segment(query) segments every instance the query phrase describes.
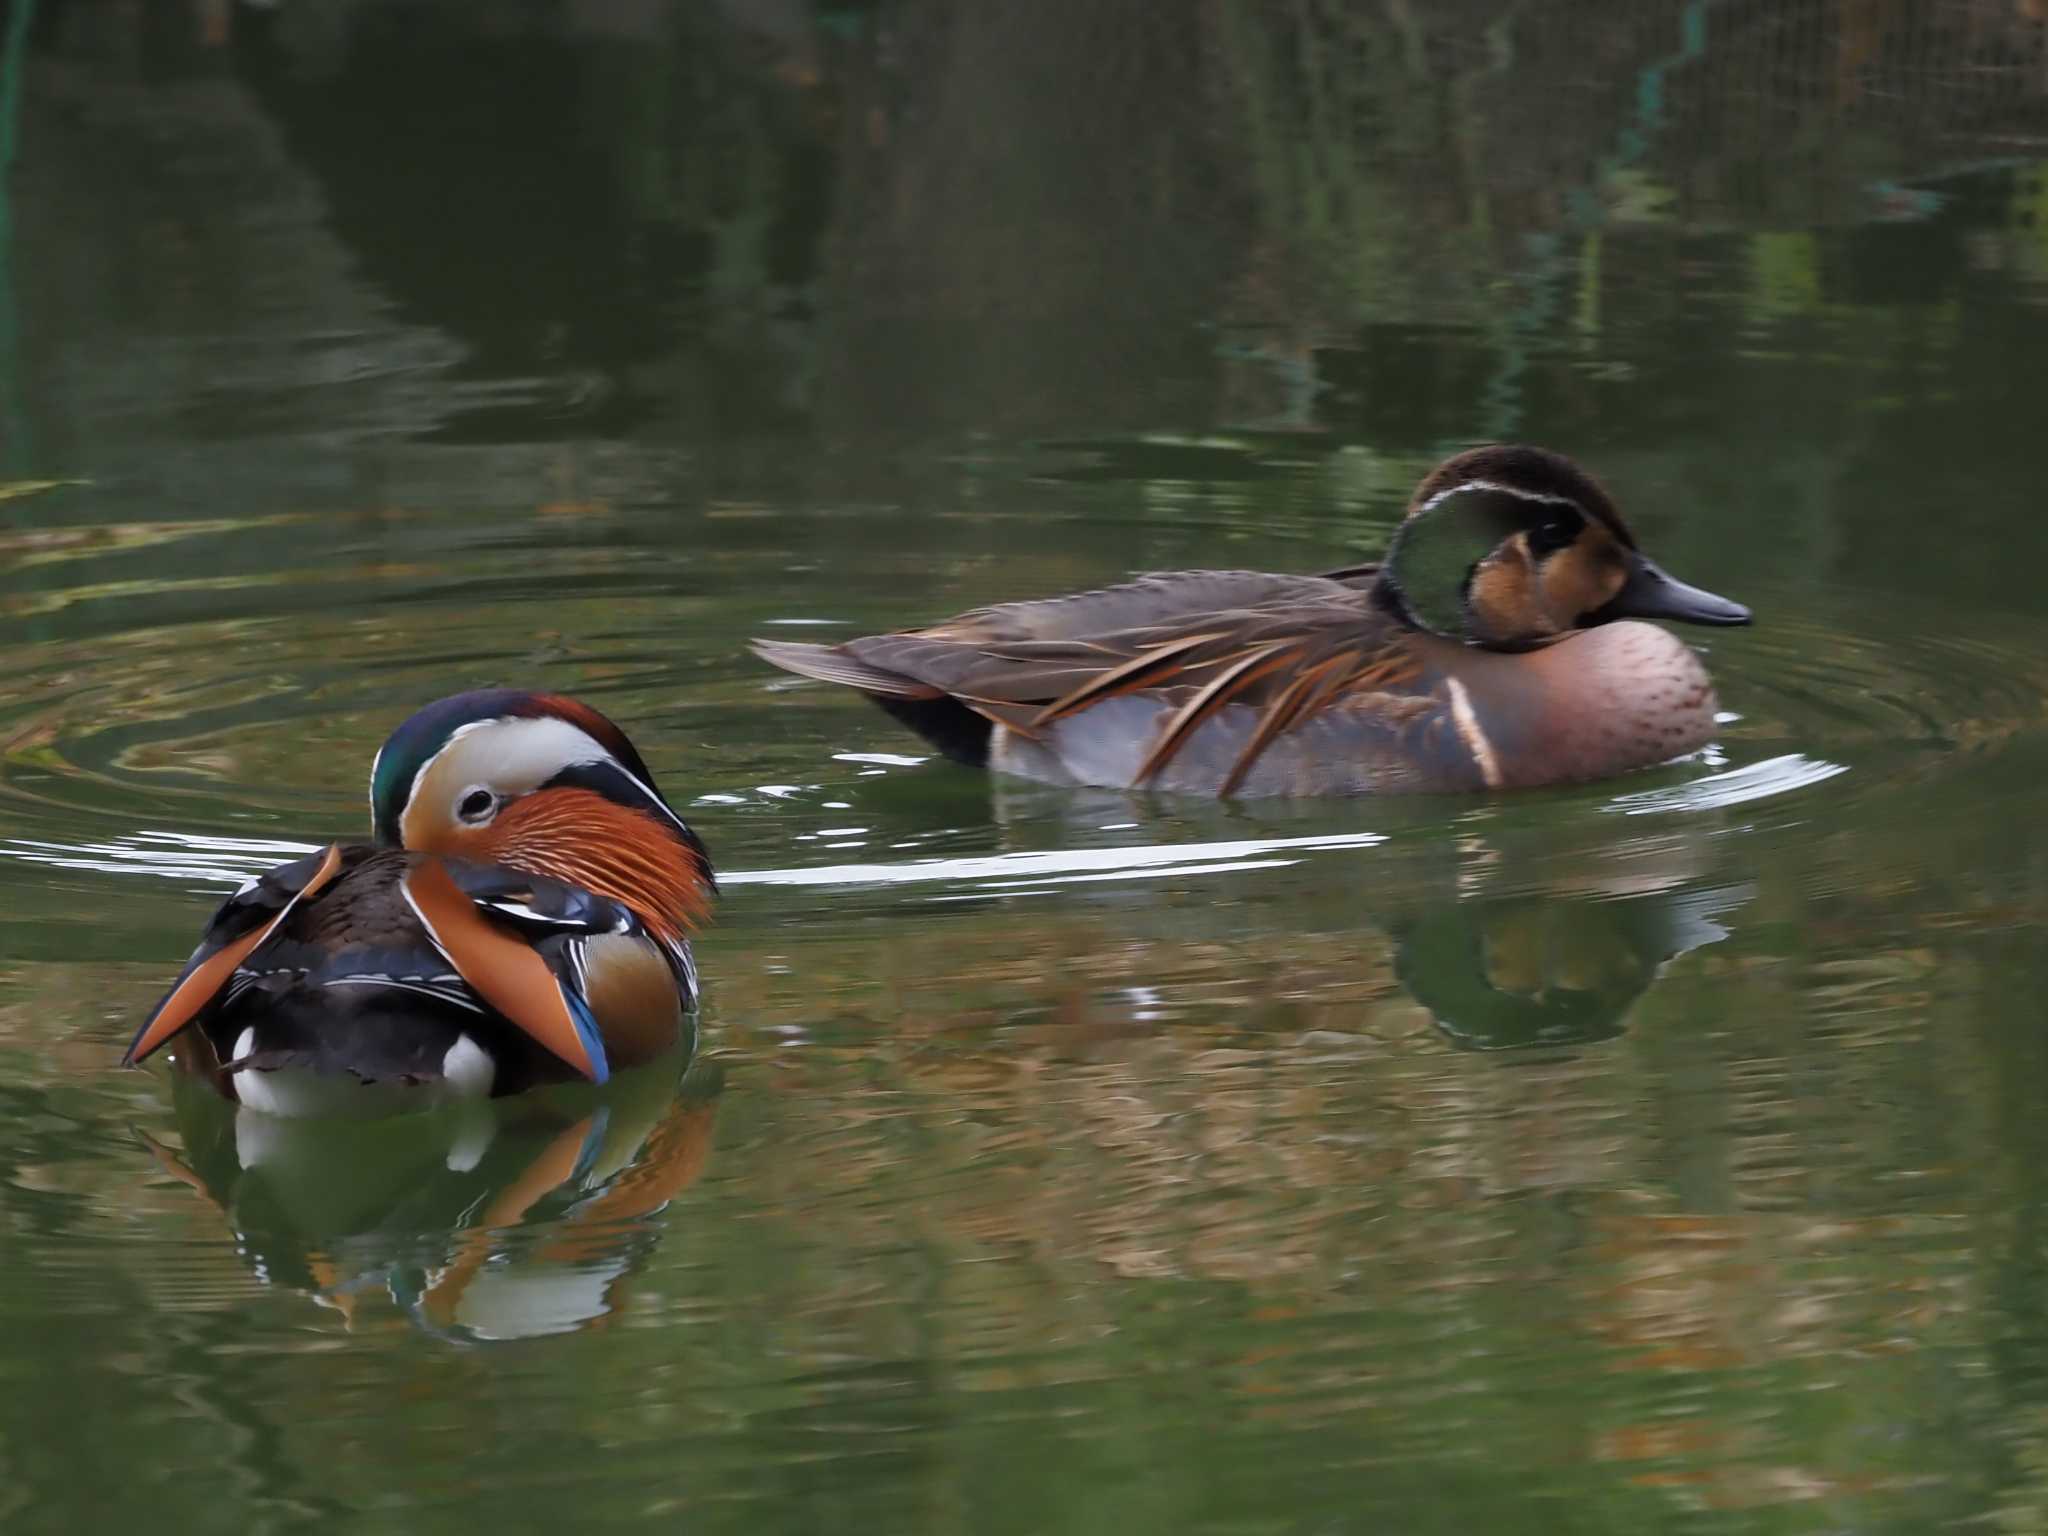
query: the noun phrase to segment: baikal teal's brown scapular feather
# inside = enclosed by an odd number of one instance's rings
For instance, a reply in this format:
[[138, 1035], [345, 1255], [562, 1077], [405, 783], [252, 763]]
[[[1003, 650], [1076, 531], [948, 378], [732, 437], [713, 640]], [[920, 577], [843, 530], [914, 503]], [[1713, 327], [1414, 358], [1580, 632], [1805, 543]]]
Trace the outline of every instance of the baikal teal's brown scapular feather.
[[1641, 552], [1606, 490], [1567, 457], [1538, 448], [1497, 444], [1456, 454], [1422, 479], [1382, 563], [1305, 576], [1227, 570], [1160, 573], [1090, 593], [985, 607], [930, 626], [827, 645], [755, 641], [756, 654], [789, 672], [858, 689], [953, 760], [1046, 781], [1227, 796], [1319, 795], [1500, 789], [1596, 779], [1669, 760], [1708, 742], [1719, 706], [1695, 651], [1645, 618], [1709, 625], [1748, 624], [1748, 608], [1675, 580]]

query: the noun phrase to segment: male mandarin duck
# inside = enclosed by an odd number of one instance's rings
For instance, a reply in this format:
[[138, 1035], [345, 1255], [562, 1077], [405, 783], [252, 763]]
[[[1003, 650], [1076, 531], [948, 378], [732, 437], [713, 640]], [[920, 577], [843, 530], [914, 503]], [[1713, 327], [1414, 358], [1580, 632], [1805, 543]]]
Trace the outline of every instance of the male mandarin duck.
[[579, 1078], [600, 1082], [675, 1045], [698, 987], [687, 935], [707, 913], [716, 883], [704, 845], [662, 798], [646, 765], [621, 730], [592, 707], [561, 696], [494, 689], [450, 696], [422, 709], [395, 730], [374, 759], [370, 788], [374, 844], [338, 844], [249, 881], [220, 907], [177, 981], [140, 1028], [123, 1061], [134, 1065], [186, 1030], [193, 1062], [242, 1104], [280, 1114], [378, 1113], [453, 1099], [509, 1094], [541, 1082]]
[[1708, 675], [1692, 649], [1645, 617], [1721, 626], [1749, 623], [1748, 608], [1675, 580], [1641, 552], [1606, 490], [1567, 457], [1531, 446], [1493, 445], [1465, 451], [1437, 466], [1417, 487], [1384, 562], [1311, 576], [1206, 570], [1155, 574], [1094, 592], [980, 608], [925, 628], [823, 645], [756, 640], [755, 653], [784, 670], [857, 688], [951, 759], [1043, 781], [1217, 795], [1318, 795], [1491, 789], [1590, 780], [1669, 760], [1707, 743], [1719, 708]]

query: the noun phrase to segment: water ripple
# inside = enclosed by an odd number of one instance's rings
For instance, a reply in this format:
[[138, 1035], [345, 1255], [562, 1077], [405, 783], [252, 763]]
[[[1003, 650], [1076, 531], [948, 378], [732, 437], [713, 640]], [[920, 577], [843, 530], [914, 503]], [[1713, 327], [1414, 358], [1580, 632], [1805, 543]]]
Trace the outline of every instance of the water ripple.
[[[1374, 847], [1388, 840], [1382, 833], [1352, 833], [1168, 845], [1146, 845], [955, 858], [927, 858], [894, 863], [860, 862], [819, 866], [721, 872], [720, 883], [727, 886], [877, 886], [975, 883], [1006, 891], [1066, 881], [1185, 876], [1281, 866], [1298, 861], [1273, 855]], [[231, 888], [285, 860], [318, 851], [320, 845], [268, 839], [214, 838], [192, 834], [151, 831], [79, 845], [32, 839], [0, 840], [0, 855], [28, 863], [120, 875], [138, 875]]]
[[1714, 810], [1801, 790], [1848, 772], [1848, 766], [1794, 753], [1774, 757], [1679, 784], [1616, 795], [1602, 808], [1606, 811], [1632, 815]]

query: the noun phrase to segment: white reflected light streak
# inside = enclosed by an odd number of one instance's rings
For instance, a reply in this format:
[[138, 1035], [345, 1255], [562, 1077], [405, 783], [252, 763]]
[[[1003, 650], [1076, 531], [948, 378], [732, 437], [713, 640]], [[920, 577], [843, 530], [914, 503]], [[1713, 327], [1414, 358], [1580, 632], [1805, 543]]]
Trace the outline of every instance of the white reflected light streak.
[[1603, 810], [1630, 815], [1687, 812], [1723, 808], [1803, 789], [1849, 771], [1847, 766], [1794, 753], [1774, 757], [1672, 786], [1618, 795], [1611, 799]]
[[[886, 862], [853, 862], [804, 867], [720, 872], [722, 886], [885, 886], [924, 883], [975, 883], [989, 894], [1043, 890], [1055, 884], [1217, 874], [1299, 862], [1284, 855], [1373, 847], [1388, 841], [1383, 833], [1356, 832], [1294, 837], [1259, 838], [1169, 846], [1135, 845]], [[229, 888], [288, 859], [316, 852], [321, 845], [273, 839], [225, 837], [152, 830], [103, 842], [73, 844], [24, 838], [0, 841], [0, 856], [47, 866], [116, 874], [135, 874]], [[1847, 772], [1846, 765], [1789, 753], [1673, 786], [1616, 795], [1602, 809], [1613, 813], [1641, 815], [1718, 809], [1800, 790]], [[795, 786], [760, 786], [762, 793], [795, 792]], [[863, 829], [828, 828], [817, 837]]]
[[903, 863], [862, 863], [720, 874], [720, 884], [794, 886], [886, 884], [966, 880], [1041, 883], [1051, 877], [1135, 878], [1147, 872], [1182, 874], [1255, 867], [1241, 862], [1277, 853], [1325, 849], [1368, 848], [1387, 841], [1378, 833], [1354, 833], [1291, 838], [1260, 839], [1170, 846], [1152, 845], [920, 860]]
[[[1074, 882], [1200, 875], [1279, 866], [1299, 861], [1274, 855], [1329, 850], [1370, 848], [1387, 841], [1382, 833], [1361, 832], [1164, 846], [1150, 845], [927, 859], [888, 863], [846, 863], [800, 868], [720, 872], [720, 885], [817, 886], [891, 885], [942, 882], [984, 882], [995, 890]], [[137, 874], [232, 887], [286, 859], [315, 852], [320, 845], [268, 840], [205, 837], [180, 833], [146, 832], [107, 842], [76, 844], [14, 839], [0, 842], [0, 854], [29, 863], [115, 874]]]

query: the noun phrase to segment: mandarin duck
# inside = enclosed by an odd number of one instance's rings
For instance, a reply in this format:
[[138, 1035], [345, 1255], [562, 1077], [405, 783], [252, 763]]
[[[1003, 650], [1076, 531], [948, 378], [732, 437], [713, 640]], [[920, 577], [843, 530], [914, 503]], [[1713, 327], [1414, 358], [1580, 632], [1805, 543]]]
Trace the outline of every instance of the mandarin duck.
[[1052, 783], [1253, 796], [1485, 790], [1591, 780], [1663, 762], [1707, 744], [1719, 709], [1706, 669], [1690, 647], [1644, 618], [1720, 626], [1748, 624], [1748, 608], [1674, 579], [1640, 550], [1607, 491], [1567, 457], [1535, 447], [1497, 445], [1466, 450], [1440, 464], [1419, 483], [1383, 562], [1304, 576], [1227, 570], [1160, 573], [1084, 594], [987, 606], [927, 627], [827, 644], [755, 641], [755, 654], [792, 673], [856, 688], [952, 760]]
[[123, 1060], [134, 1065], [183, 1033], [189, 1067], [247, 1106], [285, 1115], [376, 1113], [520, 1091], [538, 1083], [577, 1078], [599, 1083], [676, 1045], [698, 992], [688, 934], [707, 914], [716, 883], [705, 847], [661, 796], [645, 763], [620, 729], [592, 707], [564, 696], [490, 689], [441, 699], [406, 719], [380, 749], [371, 769], [372, 844], [336, 844], [248, 881], [218, 909], [184, 969], [138, 1031]]

